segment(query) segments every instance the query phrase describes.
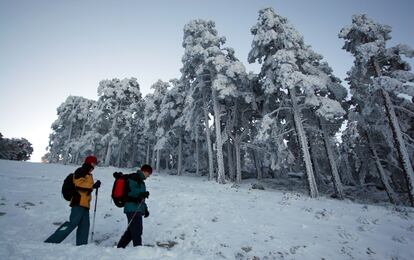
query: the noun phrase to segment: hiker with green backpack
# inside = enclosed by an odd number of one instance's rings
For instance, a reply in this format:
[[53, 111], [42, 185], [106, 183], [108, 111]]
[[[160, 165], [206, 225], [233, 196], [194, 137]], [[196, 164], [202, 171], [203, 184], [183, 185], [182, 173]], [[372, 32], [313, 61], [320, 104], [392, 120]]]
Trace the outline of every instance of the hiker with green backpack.
[[89, 228], [90, 224], [89, 215], [90, 203], [92, 196], [91, 194], [94, 189], [98, 189], [102, 183], [99, 180], [94, 183], [92, 172], [97, 164], [97, 158], [94, 156], [88, 156], [85, 160], [84, 164], [73, 173], [75, 174], [71, 174], [66, 178], [62, 188], [62, 193], [65, 199], [70, 201], [71, 212], [69, 220], [61, 225], [50, 237], [45, 240], [46, 243], [60, 243], [77, 227], [76, 238], [76, 245], [83, 245], [88, 243]]
[[128, 223], [127, 228], [116, 246], [119, 248], [124, 248], [132, 241], [134, 246], [142, 246], [143, 217], [145, 218], [149, 216], [149, 212], [145, 200], [149, 197], [149, 193], [146, 189], [145, 181], [152, 173], [152, 167], [146, 164], [141, 167], [141, 169], [134, 173], [126, 175], [118, 172], [114, 173], [115, 181], [112, 193], [112, 197], [115, 204], [119, 207], [124, 207], [124, 213], [126, 214]]

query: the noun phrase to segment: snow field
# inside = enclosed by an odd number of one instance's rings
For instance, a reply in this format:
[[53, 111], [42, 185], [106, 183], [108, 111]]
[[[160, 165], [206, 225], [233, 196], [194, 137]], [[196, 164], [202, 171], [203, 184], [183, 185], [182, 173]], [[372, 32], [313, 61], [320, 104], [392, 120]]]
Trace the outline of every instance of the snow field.
[[[303, 194], [265, 190], [251, 190], [251, 181], [247, 180], [239, 187], [234, 187], [230, 184], [221, 185], [214, 182], [208, 182], [204, 177], [172, 176], [165, 173], [155, 173], [146, 182], [150, 195], [147, 203], [151, 214], [144, 221], [143, 247], [137, 248], [130, 246], [124, 250], [114, 247], [127, 226], [126, 216], [111, 201], [110, 197], [113, 181], [112, 172], [120, 170], [128, 174], [132, 169], [98, 168], [94, 171], [94, 178], [103, 181], [98, 197], [94, 242], [85, 246], [75, 247], [75, 231], [60, 245], [42, 243], [59, 225], [68, 219], [70, 208], [60, 194], [61, 185], [65, 176], [75, 170], [77, 166], [16, 162], [0, 160], [0, 259], [116, 259], [322, 259], [414, 259], [414, 210], [410, 208], [400, 207], [367, 205], [322, 198], [314, 200]], [[93, 199], [91, 213], [91, 229], [93, 218]]]

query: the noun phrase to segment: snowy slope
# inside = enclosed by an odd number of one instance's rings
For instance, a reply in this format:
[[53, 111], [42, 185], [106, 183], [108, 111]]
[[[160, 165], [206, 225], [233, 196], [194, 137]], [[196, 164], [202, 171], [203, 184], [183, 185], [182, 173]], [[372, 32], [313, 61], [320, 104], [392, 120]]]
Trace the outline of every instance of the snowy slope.
[[85, 246], [75, 247], [75, 231], [61, 245], [45, 244], [41, 242], [54, 231], [58, 225], [68, 219], [69, 207], [60, 194], [61, 184], [65, 176], [77, 167], [71, 166], [6, 161], [0, 160], [0, 259], [191, 259], [407, 259], [414, 259], [414, 210], [410, 208], [401, 208], [356, 204], [350, 202], [327, 199], [311, 199], [301, 194], [264, 190], [249, 190], [250, 184], [246, 183], [235, 189], [231, 184], [222, 185], [207, 181], [203, 178], [170, 176], [164, 173], [155, 174], [146, 182], [151, 195], [147, 202], [151, 215], [144, 222], [143, 242], [147, 247], [119, 249], [113, 247], [126, 227], [126, 219], [122, 211], [111, 203], [110, 196], [115, 168], [99, 168], [94, 171], [95, 179], [100, 179], [103, 183], [99, 193], [95, 232], [96, 241]]

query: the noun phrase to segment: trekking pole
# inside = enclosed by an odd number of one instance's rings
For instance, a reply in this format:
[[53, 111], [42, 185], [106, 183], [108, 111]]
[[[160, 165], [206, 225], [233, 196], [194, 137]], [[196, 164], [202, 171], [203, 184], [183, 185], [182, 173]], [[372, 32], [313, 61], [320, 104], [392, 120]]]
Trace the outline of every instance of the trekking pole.
[[[129, 230], [128, 229], [135, 217], [138, 212], [138, 209], [137, 211], [136, 210], [133, 216], [129, 222], [127, 226], [127, 229], [125, 230]], [[142, 204], [144, 200], [142, 200], [140, 204], [139, 203], [138, 208], [139, 209]]]
[[97, 206], [98, 190], [99, 188], [96, 189], [95, 202], [94, 213], [93, 222], [92, 229], [91, 238], [91, 242], [93, 242], [94, 230], [95, 222], [96, 212]]

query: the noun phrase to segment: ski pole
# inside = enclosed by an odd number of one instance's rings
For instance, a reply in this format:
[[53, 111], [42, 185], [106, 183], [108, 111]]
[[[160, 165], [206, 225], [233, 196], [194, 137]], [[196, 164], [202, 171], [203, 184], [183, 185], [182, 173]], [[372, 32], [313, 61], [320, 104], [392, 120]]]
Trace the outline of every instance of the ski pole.
[[92, 229], [91, 238], [91, 242], [93, 242], [94, 230], [95, 222], [96, 212], [97, 206], [98, 190], [99, 188], [96, 189], [95, 202], [94, 213], [93, 222]]
[[[136, 210], [133, 216], [127, 226], [127, 231], [128, 229], [135, 217], [138, 212], [138, 209], [137, 211]], [[142, 204], [144, 200], [142, 200], [140, 204], [139, 203], [138, 208], [139, 209]]]

